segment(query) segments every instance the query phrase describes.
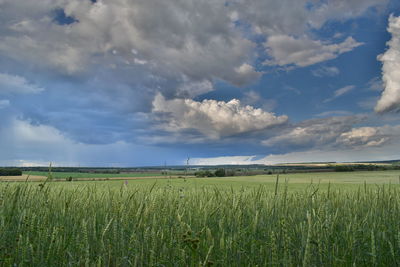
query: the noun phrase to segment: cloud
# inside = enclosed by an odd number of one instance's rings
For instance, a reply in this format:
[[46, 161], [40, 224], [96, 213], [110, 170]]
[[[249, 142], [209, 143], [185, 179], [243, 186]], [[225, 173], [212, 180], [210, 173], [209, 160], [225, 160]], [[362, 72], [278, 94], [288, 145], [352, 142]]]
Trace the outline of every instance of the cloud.
[[324, 66], [317, 69], [311, 71], [312, 75], [316, 76], [317, 77], [327, 77], [325, 76], [332, 77], [337, 75], [341, 72], [340, 71], [337, 67], [331, 66], [333, 67]]
[[[241, 164], [245, 165], [252, 164], [264, 164], [269, 165], [273, 164], [286, 163], [319, 162], [355, 162], [366, 161], [389, 160], [398, 159], [398, 152], [400, 149], [400, 125], [393, 126], [387, 125], [378, 127], [361, 127], [353, 128], [348, 131], [340, 133], [329, 139], [331, 144], [325, 144], [324, 146], [312, 147], [304, 151], [298, 151], [286, 153], [282, 153], [270, 154], [264, 157], [252, 155], [248, 156], [226, 156], [202, 158], [194, 158], [191, 162], [192, 165], [208, 165], [231, 164]], [[289, 139], [282, 140], [280, 141], [288, 141]], [[293, 134], [292, 138], [297, 138]]]
[[[174, 159], [178, 153], [174, 150], [170, 150], [161, 148], [156, 148], [120, 141], [107, 144], [86, 144], [74, 141], [52, 126], [43, 124], [35, 124], [29, 121], [13, 118], [0, 123], [0, 146], [5, 153], [0, 153], [0, 165], [5, 166], [26, 166], [35, 165], [48, 166], [49, 162], [52, 162], [54, 166], [96, 166], [125, 167], [135, 165], [144, 166], [158, 164], [157, 161], [161, 164], [167, 159], [171, 165], [180, 163]], [[185, 155], [180, 155], [181, 159]]]
[[382, 113], [392, 111], [398, 112], [400, 109], [400, 17], [396, 17], [392, 15], [389, 18], [389, 25], [387, 30], [392, 36], [391, 40], [387, 42], [388, 50], [383, 54], [378, 56], [378, 60], [383, 63], [382, 72], [382, 78], [384, 85], [384, 90], [382, 94], [375, 107], [375, 112]]
[[174, 99], [168, 100], [158, 93], [153, 102], [153, 113], [159, 114], [160, 121], [163, 129], [172, 132], [179, 132], [184, 130], [193, 129], [212, 139], [218, 139], [225, 136], [231, 136], [237, 134], [261, 130], [286, 123], [288, 119], [285, 115], [279, 116], [248, 105], [244, 107], [239, 100], [233, 99], [228, 102], [212, 100], [205, 100], [199, 102], [189, 99]]
[[239, 165], [254, 164], [256, 156], [220, 156], [222, 157], [204, 158], [193, 158], [190, 160], [190, 164], [193, 165]]
[[10, 101], [6, 99], [1, 99], [0, 102], [0, 109], [2, 109], [8, 107], [10, 105]]
[[33, 94], [42, 92], [44, 89], [28, 82], [24, 77], [19, 76], [15, 75], [11, 75], [4, 73], [0, 73], [0, 94], [4, 93], [19, 94]]
[[[328, 6], [313, 0], [313, 9], [308, 5], [309, 1], [245, 0], [226, 1], [222, 0], [205, 1], [147, 0], [84, 1], [78, 0], [45, 0], [34, 2], [23, 0], [0, 0], [0, 69], [11, 89], [1, 86], [0, 92], [40, 93], [46, 87], [46, 94], [38, 94], [27, 97], [7, 97], [13, 104], [7, 111], [30, 121], [35, 125], [49, 125], [72, 140], [90, 144], [114, 143], [119, 141], [134, 142], [145, 136], [158, 133], [146, 133], [152, 130], [143, 122], [134, 121], [143, 114], [149, 120], [145, 123], [169, 126], [180, 116], [166, 108], [156, 116], [151, 116], [154, 98], [160, 91], [170, 102], [174, 99], [192, 99], [213, 90], [220, 80], [236, 86], [244, 86], [254, 82], [264, 74], [258, 67], [258, 63], [267, 56], [258, 45], [273, 36], [282, 36], [315, 44], [318, 51], [331, 49], [335, 57], [352, 44], [344, 42], [320, 41], [315, 31], [314, 15], [324, 9], [337, 9], [332, 3]], [[186, 121], [177, 125], [189, 130], [179, 130], [180, 136], [171, 130], [161, 138], [181, 141], [183, 134], [197, 140], [213, 137], [217, 138], [254, 132], [269, 125], [279, 125], [288, 119], [284, 116], [276, 116], [269, 112], [277, 103], [273, 100], [258, 100], [250, 95], [238, 105], [238, 113], [243, 112], [246, 116], [231, 112], [238, 121], [217, 122], [223, 126], [217, 127], [210, 114], [182, 104], [197, 118], [202, 113], [205, 117], [205, 126], [196, 126]], [[361, 15], [367, 8], [377, 4], [373, 2], [342, 1], [342, 6], [348, 5], [348, 10], [356, 10], [353, 17]], [[262, 107], [261, 115], [254, 116], [255, 107]], [[253, 110], [247, 112], [245, 103], [251, 105]], [[337, 13], [329, 18], [334, 21], [341, 13]], [[173, 114], [176, 118], [168, 118], [167, 114]], [[228, 102], [220, 105], [226, 107]], [[269, 113], [272, 119], [267, 119]]]
[[314, 115], [317, 117], [323, 117], [340, 116], [349, 116], [353, 115], [353, 113], [349, 111], [343, 110], [329, 110], [331, 111], [327, 111]]
[[345, 1], [341, 0], [319, 1], [297, 0], [298, 1], [286, 0], [236, 0], [228, 3], [234, 12], [233, 17], [239, 20], [247, 21], [252, 27], [253, 31], [259, 34], [270, 35], [282, 34], [293, 35], [301, 35], [310, 28], [320, 29], [327, 21], [340, 21], [361, 16], [369, 9], [374, 7], [378, 8], [385, 7], [389, 0], [351, 0]]
[[274, 35], [269, 37], [265, 45], [268, 53], [272, 59], [265, 61], [265, 64], [270, 65], [280, 65], [278, 66], [295, 65], [301, 67], [312, 65], [317, 63], [333, 59], [343, 53], [348, 52], [363, 44], [356, 41], [350, 36], [341, 43], [335, 44], [324, 43], [320, 41], [310, 39], [305, 36], [298, 38], [286, 35]]
[[276, 154], [270, 154], [264, 157], [256, 156], [226, 156], [202, 158], [195, 158], [191, 161], [191, 165], [214, 165], [235, 164], [240, 165], [261, 164], [268, 165], [292, 163], [331, 162], [357, 162], [368, 161], [391, 160], [398, 159], [398, 151], [400, 148], [400, 143], [395, 143], [397, 145], [376, 147], [372, 146], [365, 146], [357, 150], [351, 149], [344, 149], [342, 148], [338, 149], [332, 148], [324, 150], [318, 149], [313, 149], [306, 151], [300, 151]]
[[315, 28], [319, 28], [323, 26], [327, 21], [333, 21], [331, 20], [341, 21], [346, 20], [350, 18], [358, 17], [364, 14], [368, 10], [375, 7], [375, 12], [377, 10], [381, 10], [388, 4], [389, 0], [332, 0], [330, 1], [315, 1], [310, 9], [311, 15], [308, 22]]
[[277, 146], [295, 148], [308, 148], [325, 146], [334, 143], [341, 133], [351, 131], [353, 125], [362, 121], [364, 117], [356, 116], [346, 116], [342, 117], [332, 117], [328, 118], [307, 120], [291, 127], [278, 135], [263, 141], [262, 144], [268, 146]]
[[323, 102], [326, 103], [331, 101], [345, 94], [346, 94], [354, 89], [356, 87], [353, 85], [350, 85], [343, 87], [335, 91], [333, 96], [330, 98], [324, 100]]
[[[221, 79], [240, 86], [256, 80], [260, 75], [251, 65], [253, 43], [245, 38], [235, 27], [230, 16], [230, 12], [223, 0], [198, 2], [193, 0], [182, 2], [171, 0], [130, 1], [124, 0], [91, 2], [74, 0], [49, 2], [37, 4], [31, 15], [26, 9], [31, 6], [22, 0], [6, 0], [1, 15], [5, 15], [1, 21], [0, 53], [17, 60], [30, 62], [35, 65], [53, 69], [69, 75], [81, 75], [98, 66], [121, 69], [127, 67], [143, 68], [157, 76], [170, 79], [180, 79], [183, 75], [194, 81]], [[59, 23], [54, 16], [54, 10], [62, 10], [67, 17], [73, 18], [75, 22], [70, 24]]]
[[312, 149], [307, 151], [297, 152], [284, 153], [280, 154], [271, 154], [260, 160], [257, 162], [263, 162], [266, 164], [293, 163], [320, 162], [351, 162], [370, 161], [389, 160], [398, 159], [398, 153], [396, 152], [400, 147], [397, 143], [397, 145], [393, 147], [379, 147], [381, 148], [373, 147], [366, 147], [359, 150], [349, 149], [335, 149], [333, 148], [325, 150], [317, 149]]
[[235, 72], [237, 73], [237, 77], [238, 79], [236, 83], [239, 85], [244, 85], [251, 82], [252, 81], [254, 81], [261, 77], [262, 73], [263, 72], [259, 72], [255, 71], [254, 67], [246, 63], [245, 63], [240, 66], [235, 68]]
[[295, 125], [283, 132], [262, 142], [266, 146], [288, 147], [293, 150], [297, 149], [310, 150], [316, 149], [325, 150], [335, 150], [339, 148], [359, 150], [368, 147], [381, 147], [390, 144], [396, 144], [400, 142], [400, 125], [371, 126], [355, 127], [355, 125], [365, 121], [367, 117], [359, 116], [344, 116], [342, 117], [332, 117], [328, 118], [307, 120]]
[[186, 79], [184, 83], [178, 88], [176, 96], [181, 97], [188, 98], [192, 98], [196, 96], [204, 94], [214, 90], [214, 87], [211, 81], [207, 80], [192, 82]]
[[389, 141], [389, 137], [387, 131], [388, 130], [394, 130], [399, 133], [400, 127], [391, 127], [388, 126], [384, 127], [365, 127], [355, 128], [348, 132], [343, 133], [337, 138], [337, 143], [343, 145], [347, 147], [354, 147], [358, 149], [361, 147], [373, 147], [380, 146]]
[[379, 92], [383, 91], [383, 82], [381, 78], [379, 77], [375, 77], [368, 81], [367, 85], [369, 90], [373, 91], [377, 91]]
[[267, 111], [271, 111], [275, 109], [277, 105], [277, 101], [273, 99], [266, 99], [261, 96], [258, 92], [254, 91], [245, 91], [243, 95], [241, 102], [242, 103], [246, 105], [258, 106], [262, 108], [263, 110]]

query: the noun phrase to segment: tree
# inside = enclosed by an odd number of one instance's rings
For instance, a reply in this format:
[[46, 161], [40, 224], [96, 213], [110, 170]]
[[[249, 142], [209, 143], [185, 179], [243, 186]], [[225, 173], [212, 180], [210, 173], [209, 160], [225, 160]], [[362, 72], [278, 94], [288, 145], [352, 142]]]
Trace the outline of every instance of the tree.
[[225, 169], [221, 168], [217, 169], [215, 172], [215, 176], [220, 177], [224, 177], [226, 174]]

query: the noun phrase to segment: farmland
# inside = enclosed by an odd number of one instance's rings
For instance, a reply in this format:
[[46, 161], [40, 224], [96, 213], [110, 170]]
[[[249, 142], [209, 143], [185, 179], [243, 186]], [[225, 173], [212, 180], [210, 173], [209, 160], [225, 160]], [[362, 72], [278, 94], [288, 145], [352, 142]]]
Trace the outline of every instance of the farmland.
[[281, 174], [278, 183], [275, 175], [210, 178], [146, 178], [134, 180], [51, 182], [0, 182], [0, 258], [2, 266], [94, 266], [263, 266], [267, 265], [292, 266], [395, 266], [400, 264], [400, 200], [399, 171]]
[[[156, 177], [161, 176], [163, 175], [159, 172], [151, 172], [129, 173], [94, 173], [74, 172], [52, 172], [52, 175], [54, 179], [65, 179], [70, 177], [75, 179], [78, 178], [111, 178], [109, 177], [116, 178], [128, 178], [133, 177], [131, 178], [142, 177]], [[24, 173], [28, 175], [39, 176], [48, 176], [48, 172], [32, 171], [30, 172], [26, 172]]]

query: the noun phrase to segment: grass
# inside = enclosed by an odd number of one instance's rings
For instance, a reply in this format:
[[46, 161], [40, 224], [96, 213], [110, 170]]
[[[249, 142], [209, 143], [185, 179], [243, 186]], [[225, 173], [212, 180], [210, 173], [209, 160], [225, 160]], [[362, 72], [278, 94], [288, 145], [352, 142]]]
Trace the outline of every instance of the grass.
[[[122, 178], [129, 177], [153, 177], [162, 176], [161, 172], [151, 172], [129, 173], [91, 173], [69, 172], [52, 172], [52, 174], [53, 178], [58, 179], [65, 179], [70, 177], [75, 178], [103, 178], [118, 177]], [[49, 172], [31, 171], [29, 172], [24, 172], [24, 174], [27, 174], [35, 176], [47, 176]]]
[[122, 181], [70, 182], [46, 183], [0, 183], [0, 266], [212, 266], [398, 266], [400, 262], [400, 201], [399, 172], [373, 172], [375, 180], [366, 173], [314, 174], [282, 175], [276, 188], [276, 176], [185, 179], [155, 179], [130, 180], [127, 185]]

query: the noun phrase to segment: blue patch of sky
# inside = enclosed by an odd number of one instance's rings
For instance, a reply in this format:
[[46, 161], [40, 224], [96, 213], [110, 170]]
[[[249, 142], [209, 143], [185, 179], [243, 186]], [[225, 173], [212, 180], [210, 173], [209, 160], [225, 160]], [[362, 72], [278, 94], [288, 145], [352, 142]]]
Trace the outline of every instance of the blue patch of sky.
[[64, 10], [65, 9], [60, 8], [58, 9], [56, 9], [53, 11], [54, 15], [53, 19], [55, 23], [59, 24], [60, 25], [69, 25], [79, 21], [77, 19], [71, 16], [67, 16]]

